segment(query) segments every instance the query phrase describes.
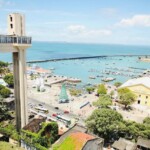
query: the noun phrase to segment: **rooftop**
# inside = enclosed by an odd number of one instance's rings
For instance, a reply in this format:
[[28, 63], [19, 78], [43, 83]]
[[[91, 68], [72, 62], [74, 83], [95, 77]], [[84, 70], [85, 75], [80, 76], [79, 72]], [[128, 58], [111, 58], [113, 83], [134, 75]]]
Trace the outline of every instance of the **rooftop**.
[[41, 123], [45, 121], [45, 119], [33, 119], [31, 122], [26, 125], [23, 129], [26, 130], [36, 133], [41, 129]]
[[141, 138], [138, 138], [137, 145], [147, 148], [149, 148], [150, 150], [150, 140], [145, 139]]
[[94, 139], [95, 137], [92, 136], [85, 133], [79, 132], [74, 132], [76, 133], [72, 133], [68, 136], [67, 137], [57, 148], [58, 150], [62, 150], [66, 149], [66, 146], [70, 148], [70, 150], [81, 150], [83, 148], [87, 141]]
[[150, 77], [143, 77], [139, 78], [131, 79], [126, 82], [120, 86], [120, 88], [125, 87], [136, 85], [142, 84], [143, 85], [149, 88], [150, 88]]
[[114, 142], [112, 146], [114, 148], [120, 150], [134, 150], [136, 145], [136, 144], [128, 140], [121, 138], [119, 140]]

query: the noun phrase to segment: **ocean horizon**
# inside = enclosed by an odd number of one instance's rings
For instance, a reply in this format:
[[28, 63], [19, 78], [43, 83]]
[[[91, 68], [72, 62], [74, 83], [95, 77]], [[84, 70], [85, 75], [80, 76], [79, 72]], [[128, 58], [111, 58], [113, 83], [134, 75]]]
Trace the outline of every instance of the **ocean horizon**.
[[[54, 68], [53, 74], [57, 75], [77, 78], [81, 79], [83, 84], [89, 83], [92, 84], [96, 84], [101, 82], [102, 78], [111, 77], [115, 78], [114, 82], [118, 81], [123, 82], [135, 76], [142, 74], [143, 70], [150, 69], [149, 63], [139, 61], [137, 56], [132, 57], [132, 55], [146, 55], [150, 55], [150, 46], [141, 46], [117, 45], [97, 44], [65, 43], [37, 42], [33, 42], [32, 47], [27, 50], [27, 61], [40, 60], [58, 59], [69, 58], [86, 57], [99, 56], [110, 56], [106, 58], [81, 59], [79, 60], [69, 60], [59, 61], [47, 62], [37, 63], [35, 64], [43, 68], [48, 69]], [[11, 62], [12, 60], [11, 54], [0, 54], [0, 60]], [[123, 56], [113, 57], [113, 55], [131, 55], [127, 57]], [[114, 72], [119, 72], [123, 75], [117, 75], [111, 74]], [[112, 73], [108, 75], [104, 73], [109, 71]], [[91, 76], [96, 78], [93, 80], [89, 78]], [[137, 69], [130, 69], [132, 68], [139, 68]]]
[[[57, 42], [46, 42], [43, 41], [39, 42], [33, 42], [32, 47], [28, 49], [27, 50], [27, 61], [38, 60], [54, 59], [67, 58], [86, 57], [94, 56], [109, 55], [109, 56], [114, 55], [150, 55], [150, 46], [134, 45], [128, 45], [114, 44], [110, 44], [86, 43], [77, 43]], [[0, 60], [5, 61], [12, 62], [12, 59], [11, 54], [10, 54], [5, 53], [0, 55]]]

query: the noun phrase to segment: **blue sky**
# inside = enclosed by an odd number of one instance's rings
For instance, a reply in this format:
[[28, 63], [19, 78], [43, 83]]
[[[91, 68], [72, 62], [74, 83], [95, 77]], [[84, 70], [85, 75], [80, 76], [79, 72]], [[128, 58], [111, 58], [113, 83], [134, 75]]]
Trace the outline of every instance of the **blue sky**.
[[26, 18], [26, 27], [27, 35], [32, 36], [34, 41], [62, 41], [73, 42], [96, 43], [124, 44], [143, 45], [150, 45], [150, 0], [0, 0], [0, 34], [7, 34], [7, 25], [6, 18], [9, 13], [14, 12], [19, 12], [25, 14]]

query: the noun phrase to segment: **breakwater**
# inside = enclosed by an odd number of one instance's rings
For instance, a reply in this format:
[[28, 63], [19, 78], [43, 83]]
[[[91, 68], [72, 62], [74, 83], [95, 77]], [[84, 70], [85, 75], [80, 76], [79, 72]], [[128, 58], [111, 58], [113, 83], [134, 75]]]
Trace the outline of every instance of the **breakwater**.
[[92, 56], [78, 57], [64, 58], [56, 58], [52, 59], [40, 60], [35, 60], [27, 61], [27, 63], [40, 63], [53, 61], [57, 61], [70, 60], [86, 59], [88, 59], [100, 58], [115, 57], [139, 57], [146, 56], [150, 56], [150, 55], [101, 55], [99, 56]]

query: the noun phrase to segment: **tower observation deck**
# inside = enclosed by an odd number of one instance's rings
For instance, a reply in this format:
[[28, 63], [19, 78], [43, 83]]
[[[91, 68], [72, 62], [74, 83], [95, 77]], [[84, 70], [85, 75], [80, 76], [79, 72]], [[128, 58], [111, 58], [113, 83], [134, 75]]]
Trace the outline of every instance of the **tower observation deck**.
[[13, 61], [13, 65], [14, 83], [14, 89], [15, 99], [16, 119], [16, 123], [17, 131], [21, 131], [19, 130], [24, 127], [28, 122], [27, 105], [27, 100], [26, 95], [27, 97], [26, 88], [26, 49], [30, 47], [31, 47], [32, 42], [32, 38], [25, 35], [25, 19], [24, 15], [17, 13], [13, 13], [8, 15], [8, 34], [6, 35], [0, 35], [0, 53], [12, 52]]

